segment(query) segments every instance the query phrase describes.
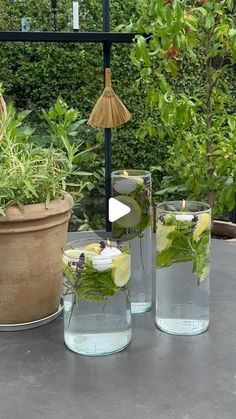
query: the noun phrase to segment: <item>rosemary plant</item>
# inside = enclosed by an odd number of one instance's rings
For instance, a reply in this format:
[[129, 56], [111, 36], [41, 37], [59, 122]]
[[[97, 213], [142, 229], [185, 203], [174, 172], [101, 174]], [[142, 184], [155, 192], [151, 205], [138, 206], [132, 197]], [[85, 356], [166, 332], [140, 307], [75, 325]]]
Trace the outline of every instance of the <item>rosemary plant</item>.
[[[7, 110], [7, 114], [2, 117], [2, 138], [0, 142], [0, 214], [5, 216], [7, 208], [14, 206], [22, 207], [25, 205], [43, 203], [47, 206], [50, 201], [56, 199], [63, 198], [66, 190], [73, 193], [80, 195], [86, 183], [79, 179], [79, 177], [86, 174], [78, 171], [78, 165], [81, 143], [77, 145], [72, 145], [66, 135], [61, 136], [57, 144], [63, 144], [63, 148], [59, 148], [55, 147], [55, 142], [47, 148], [34, 143], [32, 139], [34, 131], [25, 121], [30, 112], [28, 111], [17, 113], [15, 109], [10, 105]], [[71, 180], [76, 176], [76, 182]]]

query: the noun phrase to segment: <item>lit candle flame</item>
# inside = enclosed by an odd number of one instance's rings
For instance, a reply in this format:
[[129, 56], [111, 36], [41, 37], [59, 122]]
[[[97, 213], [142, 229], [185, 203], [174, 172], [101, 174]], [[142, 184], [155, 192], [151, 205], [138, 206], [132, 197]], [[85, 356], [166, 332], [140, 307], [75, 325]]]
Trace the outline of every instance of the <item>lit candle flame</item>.
[[184, 211], [186, 210], [186, 202], [183, 198], [181, 210]]
[[129, 175], [127, 171], [125, 169], [123, 172], [123, 176], [128, 177]]

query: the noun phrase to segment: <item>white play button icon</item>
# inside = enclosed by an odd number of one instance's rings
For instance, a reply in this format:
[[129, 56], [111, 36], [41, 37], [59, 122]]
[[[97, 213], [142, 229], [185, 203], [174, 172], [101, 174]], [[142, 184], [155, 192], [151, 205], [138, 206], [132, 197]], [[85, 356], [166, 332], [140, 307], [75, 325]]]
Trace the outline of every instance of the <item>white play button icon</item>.
[[119, 219], [128, 214], [131, 212], [131, 208], [114, 198], [110, 198], [109, 201], [109, 220], [110, 222], [114, 222]]

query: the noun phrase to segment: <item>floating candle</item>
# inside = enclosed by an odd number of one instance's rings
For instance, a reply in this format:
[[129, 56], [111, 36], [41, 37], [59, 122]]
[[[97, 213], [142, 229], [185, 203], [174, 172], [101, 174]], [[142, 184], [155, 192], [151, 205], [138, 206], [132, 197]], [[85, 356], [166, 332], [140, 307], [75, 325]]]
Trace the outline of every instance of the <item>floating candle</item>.
[[106, 258], [100, 255], [93, 257], [92, 260], [93, 268], [100, 272], [102, 272], [108, 269], [112, 268], [112, 258]]
[[175, 217], [177, 221], [186, 221], [190, 222], [195, 217], [191, 214], [189, 214], [186, 204], [186, 201], [183, 199], [180, 211], [181, 213], [175, 216]]
[[122, 254], [122, 253], [118, 248], [109, 246], [107, 246], [101, 251], [100, 256], [105, 257], [109, 257], [113, 258], [117, 256]]
[[176, 220], [179, 221], [193, 221], [191, 220], [195, 217], [193, 215], [189, 214], [185, 213], [187, 214], [181, 213], [183, 214], [179, 214], [175, 216]]
[[134, 192], [139, 184], [143, 184], [144, 182], [143, 178], [139, 176], [129, 176], [129, 173], [125, 170], [124, 169], [123, 175], [123, 179], [120, 180], [115, 183], [114, 186], [113, 185], [115, 191], [120, 194], [128, 194]]
[[107, 244], [107, 246], [101, 251], [99, 255], [92, 258], [93, 268], [101, 272], [108, 269], [112, 268], [113, 264], [113, 259], [122, 254], [122, 253], [118, 248], [114, 247], [112, 247], [108, 239]]

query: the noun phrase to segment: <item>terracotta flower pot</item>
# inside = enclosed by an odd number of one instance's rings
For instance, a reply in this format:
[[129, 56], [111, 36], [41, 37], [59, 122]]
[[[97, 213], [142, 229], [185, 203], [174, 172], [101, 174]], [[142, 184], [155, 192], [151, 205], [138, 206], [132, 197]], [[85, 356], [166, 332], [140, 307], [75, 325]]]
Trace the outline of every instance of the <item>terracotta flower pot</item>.
[[0, 324], [17, 324], [41, 319], [56, 312], [60, 303], [62, 284], [61, 256], [66, 239], [70, 211], [73, 206], [73, 199], [68, 193], [64, 200], [55, 200], [50, 202], [48, 209], [45, 208], [45, 204], [37, 204], [25, 206], [22, 212], [18, 207], [12, 207], [7, 210], [7, 217], [0, 217]]

